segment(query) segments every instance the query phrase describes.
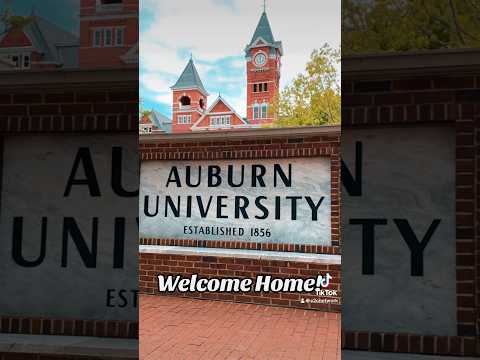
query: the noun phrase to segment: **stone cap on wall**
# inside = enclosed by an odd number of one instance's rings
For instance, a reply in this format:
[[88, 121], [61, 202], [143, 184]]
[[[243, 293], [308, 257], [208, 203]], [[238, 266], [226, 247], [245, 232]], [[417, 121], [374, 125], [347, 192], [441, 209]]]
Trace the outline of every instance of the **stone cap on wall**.
[[29, 86], [28, 90], [32, 91], [32, 87], [40, 86], [65, 87], [83, 85], [88, 86], [93, 84], [97, 85], [103, 83], [107, 85], [111, 83], [116, 84], [126, 82], [131, 86], [132, 82], [138, 82], [138, 69], [98, 69], [94, 70], [74, 69], [59, 69], [55, 70], [33, 70], [11, 71], [0, 71], [0, 84], [2, 84], [2, 91], [8, 88], [24, 88], [25, 84]]
[[341, 255], [321, 254], [293, 253], [274, 251], [246, 250], [240, 249], [205, 248], [199, 248], [176, 246], [144, 245], [140, 245], [139, 248], [140, 253], [144, 253], [170, 255], [201, 256], [210, 256], [234, 258], [256, 259], [260, 260], [281, 261], [289, 261], [322, 264], [341, 265]]
[[444, 73], [454, 67], [456, 75], [460, 72], [478, 72], [480, 65], [480, 49], [452, 49], [430, 50], [402, 52], [370, 53], [342, 56], [342, 76], [350, 76], [369, 77], [373, 76], [377, 77], [383, 74], [404, 74], [412, 75], [416, 73], [421, 74]]
[[215, 140], [258, 140], [266, 138], [279, 137], [285, 137], [324, 136], [339, 136], [341, 131], [341, 125], [323, 125], [325, 126], [309, 127], [268, 128], [262, 128], [233, 131], [229, 130], [219, 131], [204, 131], [183, 133], [179, 133], [141, 134], [139, 137], [140, 144], [163, 142], [196, 141]]

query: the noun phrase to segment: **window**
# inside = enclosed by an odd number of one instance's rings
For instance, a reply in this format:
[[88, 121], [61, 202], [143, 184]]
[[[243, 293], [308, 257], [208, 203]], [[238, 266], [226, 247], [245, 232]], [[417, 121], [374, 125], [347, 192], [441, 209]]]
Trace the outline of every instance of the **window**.
[[96, 47], [100, 47], [101, 45], [101, 36], [102, 30], [97, 29], [97, 30], [94, 31], [93, 36], [93, 46]]
[[201, 109], [204, 109], [205, 104], [204, 106], [204, 100], [202, 99], [199, 100], [199, 105]]
[[124, 44], [124, 28], [122, 27], [118, 27], [120, 28], [116, 28], [116, 32], [115, 41], [116, 46], [123, 46]]
[[253, 91], [254, 93], [259, 92], [266, 92], [268, 89], [267, 83], [260, 83], [256, 84], [253, 84]]
[[30, 68], [30, 55], [24, 55], [23, 58], [23, 68]]
[[253, 106], [253, 119], [258, 119], [259, 117], [259, 107], [258, 103], [255, 103]]
[[190, 106], [191, 104], [191, 99], [187, 96], [182, 96], [180, 99], [180, 104], [183, 106]]
[[191, 115], [178, 115], [177, 118], [177, 123], [180, 124], [191, 124]]
[[104, 46], [111, 46], [113, 45], [112, 38], [112, 29], [108, 28], [109, 29], [104, 29]]
[[231, 124], [231, 116], [229, 115], [224, 115], [220, 116], [214, 116], [210, 117], [210, 127], [220, 128], [223, 127], [229, 127]]
[[266, 119], [267, 117], [267, 110], [268, 106], [266, 102], [263, 102], [261, 108], [261, 116], [259, 116], [263, 119]]
[[8, 54], [10, 55], [6, 55], [6, 58], [10, 60], [13, 64], [15, 68], [22, 69], [29, 69], [31, 66], [31, 61], [30, 54]]
[[18, 68], [20, 67], [20, 56], [18, 55], [13, 55], [11, 58], [11, 59], [17, 69]]
[[124, 1], [122, 0], [101, 0], [102, 5], [121, 4]]

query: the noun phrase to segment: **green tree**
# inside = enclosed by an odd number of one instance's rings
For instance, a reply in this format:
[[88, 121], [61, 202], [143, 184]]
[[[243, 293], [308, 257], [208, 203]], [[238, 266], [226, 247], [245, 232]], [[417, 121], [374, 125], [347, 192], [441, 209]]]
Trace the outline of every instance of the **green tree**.
[[285, 87], [280, 93], [271, 110], [277, 114], [278, 120], [272, 125], [278, 127], [293, 126], [315, 126], [327, 124], [336, 124], [340, 123], [341, 103], [341, 98], [339, 78], [337, 71], [337, 67], [340, 62], [340, 55], [338, 50], [332, 49], [327, 43], [324, 46], [313, 51], [309, 61], [306, 66], [305, 73], [297, 75], [290, 84]]
[[150, 109], [145, 109], [143, 99], [140, 99], [139, 104], [139, 119], [141, 119], [145, 116], [150, 116], [152, 114], [152, 110]]
[[33, 20], [32, 16], [25, 16], [15, 15], [13, 12], [9, 1], [4, 0], [4, 5], [2, 10], [0, 13], [0, 33], [6, 32], [13, 28], [22, 28]]
[[427, 49], [478, 47], [480, 43], [480, 3], [476, 0], [368, 0], [342, 0], [342, 50], [344, 54], [366, 53], [367, 52], [403, 51]]

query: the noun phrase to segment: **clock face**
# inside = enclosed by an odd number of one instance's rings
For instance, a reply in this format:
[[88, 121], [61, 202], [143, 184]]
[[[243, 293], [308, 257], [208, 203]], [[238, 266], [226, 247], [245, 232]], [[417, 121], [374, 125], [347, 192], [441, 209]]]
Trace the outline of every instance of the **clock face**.
[[265, 65], [266, 61], [266, 57], [264, 53], [257, 53], [254, 58], [254, 62], [256, 66], [261, 66]]

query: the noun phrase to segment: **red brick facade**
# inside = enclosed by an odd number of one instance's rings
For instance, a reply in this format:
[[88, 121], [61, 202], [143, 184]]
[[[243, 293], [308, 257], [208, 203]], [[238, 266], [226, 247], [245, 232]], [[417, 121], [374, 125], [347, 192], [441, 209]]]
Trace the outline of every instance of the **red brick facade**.
[[[247, 61], [247, 118], [251, 124], [269, 124], [275, 121], [275, 115], [272, 110], [272, 106], [279, 94], [280, 80], [281, 56], [279, 50], [275, 50], [275, 56], [270, 57], [270, 48], [266, 47], [258, 47], [251, 50], [250, 58]], [[254, 119], [254, 105], [258, 104], [260, 107], [263, 102], [268, 103], [267, 118], [263, 119]], [[254, 60], [258, 53], [263, 53], [267, 58], [267, 62], [262, 68], [255, 65]]]
[[212, 129], [216, 127], [226, 129], [244, 128], [249, 127], [245, 120], [240, 117], [235, 111], [235, 110], [228, 105], [220, 96], [215, 103], [214, 103], [209, 111], [199, 118], [197, 122], [196, 121], [191, 129], [198, 130], [205, 130]]
[[[207, 108], [207, 96], [200, 91], [195, 89], [191, 89], [189, 90], [174, 90], [172, 96], [172, 132], [188, 132], [191, 128], [204, 114]], [[190, 105], [183, 106], [181, 103], [182, 97], [189, 97]], [[183, 116], [187, 116], [187, 121], [183, 123]]]
[[[475, 62], [476, 53], [447, 53], [428, 56], [422, 55], [387, 56], [343, 60], [342, 89], [342, 128], [358, 127], [375, 128], [382, 127], [448, 125], [456, 135], [456, 221], [457, 337], [443, 337], [432, 334], [401, 334], [361, 332], [343, 329], [343, 347], [349, 349], [421, 353], [430, 354], [480, 355], [480, 345], [478, 341], [480, 321], [480, 210], [479, 206], [480, 174], [478, 167], [480, 163], [479, 143], [480, 127], [480, 81], [478, 65], [465, 66], [464, 59], [468, 57]], [[375, 68], [368, 69], [368, 61], [378, 64]]]
[[340, 265], [335, 264], [319, 264], [300, 262], [252, 259], [210, 256], [192, 256], [145, 253], [141, 252], [139, 256], [139, 288], [141, 293], [148, 294], [159, 294], [157, 275], [178, 275], [189, 276], [195, 274], [206, 277], [223, 277], [254, 278], [258, 275], [271, 275], [277, 277], [314, 277], [321, 273], [329, 272], [335, 279], [328, 289], [338, 291], [338, 304], [320, 304], [308, 302], [302, 303], [300, 298], [309, 299], [315, 299], [316, 295], [283, 292], [279, 293], [223, 293], [200, 292], [175, 294], [179, 296], [215, 300], [282, 306], [313, 309], [336, 312], [340, 311], [341, 292], [340, 287]]
[[[104, 0], [81, 0], [80, 5], [80, 41], [79, 62], [80, 68], [137, 67], [138, 67], [138, 51], [139, 32], [138, 9], [139, 4], [138, 0], [123, 0], [118, 4], [104, 4]], [[99, 32], [99, 42], [96, 44], [95, 35], [96, 30]], [[106, 31], [111, 32], [108, 36]]]

